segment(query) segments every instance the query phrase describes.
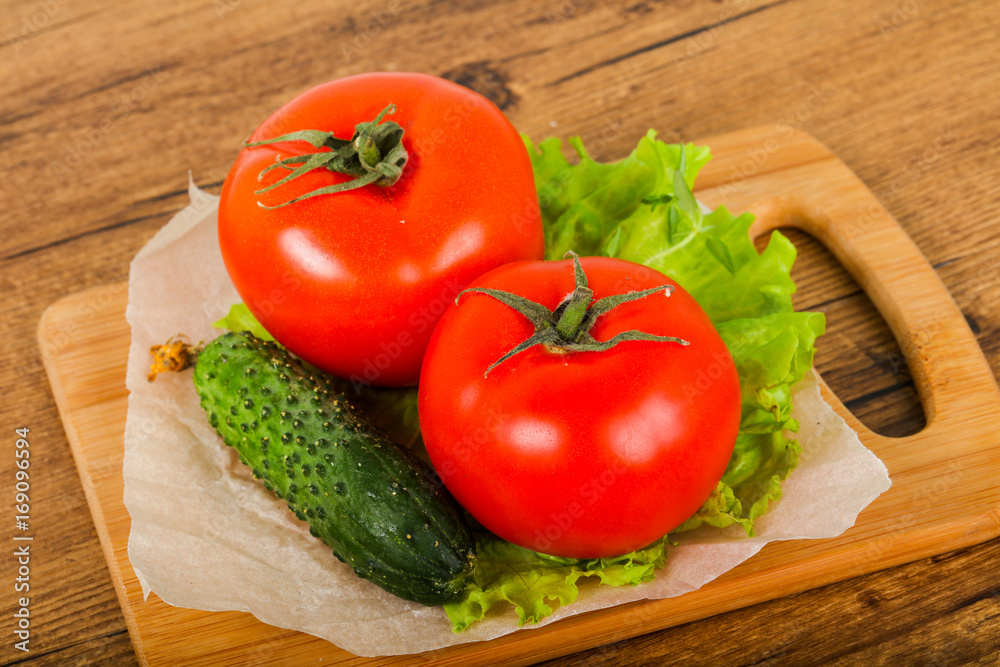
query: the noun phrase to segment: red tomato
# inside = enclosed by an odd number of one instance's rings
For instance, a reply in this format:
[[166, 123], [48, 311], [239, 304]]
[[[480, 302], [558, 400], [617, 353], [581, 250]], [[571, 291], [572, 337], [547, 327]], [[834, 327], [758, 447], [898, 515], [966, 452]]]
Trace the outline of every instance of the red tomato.
[[544, 243], [531, 165], [520, 137], [498, 108], [482, 96], [447, 80], [414, 73], [371, 73], [336, 80], [311, 89], [289, 102], [263, 123], [249, 140], [255, 142], [302, 130], [322, 130], [350, 140], [357, 124], [371, 121], [391, 103], [397, 108], [383, 120], [397, 122], [404, 131], [402, 142], [410, 157], [399, 180], [388, 188], [370, 184], [359, 189], [314, 197], [269, 211], [257, 203], [272, 207], [314, 190], [348, 180], [347, 176], [320, 168], [262, 194], [254, 193], [290, 172], [274, 168], [258, 183], [258, 175], [277, 159], [318, 152], [305, 141], [287, 141], [242, 149], [222, 188], [218, 226], [221, 249], [230, 276], [248, 308], [277, 340], [309, 363], [356, 382], [392, 386], [415, 384], [428, 340], [443, 310], [471, 280], [491, 269], [512, 261], [542, 258]]
[[[599, 342], [631, 329], [689, 342], [625, 341], [608, 350], [564, 353], [539, 345], [508, 358], [484, 376], [484, 370], [532, 334], [534, 327], [521, 313], [483, 293], [468, 293], [446, 312], [432, 337], [423, 365], [419, 389], [419, 420], [429, 456], [447, 488], [478, 521], [502, 538], [537, 551], [565, 557], [611, 557], [639, 549], [659, 539], [696, 512], [714, 490], [732, 454], [740, 419], [740, 385], [732, 358], [708, 317], [694, 299], [667, 277], [646, 267], [621, 260], [594, 257], [581, 259], [594, 299], [671, 284], [676, 288], [668, 298], [662, 291], [621, 305], [597, 318], [590, 334]], [[505, 290], [554, 309], [574, 290], [574, 266], [568, 261], [520, 262], [497, 268], [474, 282], [473, 287]]]

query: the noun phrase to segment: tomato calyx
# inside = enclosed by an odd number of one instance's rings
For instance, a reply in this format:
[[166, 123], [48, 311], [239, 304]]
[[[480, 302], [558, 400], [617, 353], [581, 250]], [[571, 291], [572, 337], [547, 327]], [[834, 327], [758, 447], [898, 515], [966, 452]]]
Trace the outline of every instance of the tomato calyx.
[[486, 369], [484, 376], [506, 360], [537, 345], [542, 345], [551, 351], [559, 353], [605, 351], [623, 342], [641, 340], [677, 343], [686, 346], [688, 341], [673, 336], [662, 336], [636, 330], [624, 331], [605, 341], [598, 341], [589, 333], [598, 318], [624, 303], [644, 298], [658, 292], [670, 297], [674, 287], [670, 285], [664, 285], [644, 290], [612, 295], [593, 302], [593, 292], [588, 286], [587, 278], [577, 254], [571, 250], [563, 257], [573, 257], [575, 289], [553, 310], [514, 293], [488, 288], [469, 288], [460, 292], [456, 299], [456, 304], [465, 293], [481, 293], [496, 299], [525, 316], [535, 326], [535, 332], [528, 338], [513, 348]]
[[336, 173], [348, 175], [353, 179], [338, 184], [317, 189], [274, 206], [267, 206], [258, 200], [258, 206], [269, 210], [279, 208], [316, 196], [347, 191], [373, 184], [382, 187], [387, 187], [398, 181], [408, 160], [408, 154], [402, 142], [404, 131], [400, 125], [392, 121], [382, 122], [385, 115], [395, 113], [396, 107], [390, 103], [371, 121], [356, 124], [352, 139], [337, 138], [333, 133], [317, 130], [302, 130], [255, 142], [246, 143], [245, 147], [250, 148], [285, 141], [304, 141], [319, 149], [329, 149], [314, 153], [293, 156], [285, 158], [277, 157], [275, 163], [262, 170], [258, 176], [259, 183], [269, 171], [280, 168], [292, 172], [276, 182], [254, 193], [261, 195], [315, 169], [324, 168]]

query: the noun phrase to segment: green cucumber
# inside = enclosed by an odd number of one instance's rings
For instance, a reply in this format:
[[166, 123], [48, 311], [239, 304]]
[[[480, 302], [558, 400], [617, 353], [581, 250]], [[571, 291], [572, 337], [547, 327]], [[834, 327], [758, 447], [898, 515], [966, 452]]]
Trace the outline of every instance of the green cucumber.
[[363, 420], [320, 374], [310, 373], [300, 361], [273, 342], [264, 342], [248, 332], [232, 332], [215, 339], [198, 354], [193, 381], [210, 422], [227, 444], [237, 449], [241, 461], [279, 498], [284, 499], [296, 516], [310, 524], [310, 532], [331, 547], [335, 555], [358, 574], [397, 596], [429, 606], [456, 600], [473, 574], [476, 545], [457, 504], [435, 479], [428, 466]]

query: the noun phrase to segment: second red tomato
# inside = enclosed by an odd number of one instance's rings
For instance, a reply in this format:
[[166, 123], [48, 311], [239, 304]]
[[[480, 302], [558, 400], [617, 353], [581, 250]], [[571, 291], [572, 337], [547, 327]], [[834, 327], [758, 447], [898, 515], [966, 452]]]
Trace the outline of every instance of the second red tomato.
[[[452, 494], [484, 526], [504, 539], [540, 552], [567, 557], [612, 557], [641, 548], [666, 535], [701, 507], [723, 475], [732, 453], [740, 420], [740, 387], [733, 360], [707, 315], [687, 292], [663, 275], [644, 266], [608, 258], [582, 258], [595, 309], [603, 297], [673, 286], [618, 306], [597, 317], [589, 334], [598, 344], [630, 331], [683, 339], [687, 345], [667, 340], [627, 340], [603, 351], [563, 351], [556, 345], [535, 345], [494, 366], [496, 361], [537, 332], [528, 318], [489, 294], [469, 292], [444, 315], [429, 344], [418, 389], [421, 428], [431, 461]], [[571, 260], [551, 262], [520, 262], [495, 269], [475, 282], [472, 287], [512, 292], [555, 312], [579, 284]]]

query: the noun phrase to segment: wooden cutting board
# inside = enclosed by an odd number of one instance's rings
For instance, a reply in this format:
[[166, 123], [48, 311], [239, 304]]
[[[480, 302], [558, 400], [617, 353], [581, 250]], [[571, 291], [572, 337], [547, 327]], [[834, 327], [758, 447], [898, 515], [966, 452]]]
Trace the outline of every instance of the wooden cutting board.
[[824, 242], [866, 291], [891, 328], [909, 364], [928, 421], [925, 429], [912, 437], [892, 438], [877, 435], [860, 424], [824, 385], [823, 395], [888, 467], [894, 485], [861, 514], [855, 526], [836, 539], [771, 543], [748, 561], [703, 588], [678, 598], [639, 602], [575, 616], [537, 630], [518, 632], [490, 642], [468, 644], [420, 655], [361, 659], [311, 635], [267, 626], [246, 613], [197, 611], [168, 606], [152, 594], [145, 602], [127, 555], [130, 518], [122, 502], [123, 437], [127, 403], [125, 379], [130, 333], [124, 315], [128, 290], [124, 284], [97, 288], [60, 300], [44, 313], [38, 333], [43, 358], [139, 661], [145, 665], [369, 664], [402, 665], [436, 662], [453, 665], [526, 664], [619, 640], [984, 541], [1000, 534], [1000, 394], [991, 371], [962, 315], [930, 266], [900, 227], [849, 169], [816, 140], [789, 125], [751, 129], [705, 140], [715, 156], [699, 178], [697, 195], [707, 203], [756, 213], [755, 235], [780, 226], [801, 228]]

